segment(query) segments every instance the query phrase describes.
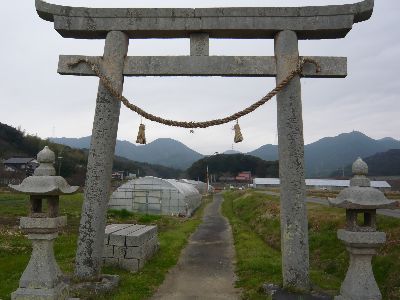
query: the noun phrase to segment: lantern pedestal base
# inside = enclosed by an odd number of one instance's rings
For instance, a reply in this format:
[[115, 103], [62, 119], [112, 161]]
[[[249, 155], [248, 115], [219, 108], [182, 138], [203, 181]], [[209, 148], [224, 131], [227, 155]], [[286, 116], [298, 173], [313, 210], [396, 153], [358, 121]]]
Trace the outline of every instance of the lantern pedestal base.
[[59, 283], [56, 287], [48, 289], [46, 288], [37, 289], [31, 288], [19, 288], [11, 294], [11, 299], [14, 300], [53, 300], [68, 299], [69, 291], [68, 286], [63, 283]]
[[344, 242], [350, 255], [350, 264], [345, 279], [342, 284], [340, 291], [340, 295], [333, 298], [336, 300], [381, 300], [382, 296], [374, 277], [371, 262], [372, 257], [376, 254], [376, 248], [385, 242], [385, 233], [381, 232], [355, 232], [344, 230], [338, 230], [338, 238]]
[[19, 289], [12, 294], [12, 300], [27, 299], [63, 300], [68, 298], [69, 290], [68, 286], [64, 281], [63, 275], [54, 257], [53, 244], [58, 235], [57, 230], [66, 224], [66, 217], [46, 218], [31, 218], [21, 218], [21, 229], [28, 234], [28, 239], [32, 241], [32, 252], [30, 260], [19, 281]]

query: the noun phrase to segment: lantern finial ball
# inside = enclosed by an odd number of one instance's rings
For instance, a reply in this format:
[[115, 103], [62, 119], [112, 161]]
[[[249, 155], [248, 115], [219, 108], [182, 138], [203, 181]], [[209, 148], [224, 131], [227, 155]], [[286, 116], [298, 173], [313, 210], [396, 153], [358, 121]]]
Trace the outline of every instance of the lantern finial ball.
[[368, 166], [360, 157], [353, 163], [352, 168], [352, 172], [354, 175], [365, 176], [368, 174]]
[[53, 151], [47, 146], [45, 146], [44, 149], [39, 152], [37, 156], [37, 159], [39, 163], [54, 163], [55, 161], [55, 155]]

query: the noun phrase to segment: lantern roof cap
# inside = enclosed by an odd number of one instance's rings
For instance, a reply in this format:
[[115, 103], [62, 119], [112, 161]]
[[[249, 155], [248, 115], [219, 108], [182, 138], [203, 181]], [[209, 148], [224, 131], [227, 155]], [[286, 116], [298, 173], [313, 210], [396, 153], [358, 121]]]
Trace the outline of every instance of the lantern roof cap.
[[329, 199], [330, 206], [333, 206], [348, 209], [364, 210], [388, 208], [396, 208], [398, 202], [394, 201], [388, 200], [381, 191], [370, 186], [370, 180], [366, 176], [368, 173], [368, 166], [360, 157], [352, 164], [352, 169], [354, 177], [350, 180], [350, 187], [341, 191], [336, 199]]
[[70, 186], [63, 177], [59, 176], [55, 176], [54, 161], [55, 163], [55, 155], [53, 151], [47, 146], [45, 146], [44, 149], [39, 152], [37, 156], [37, 159], [40, 165], [36, 169], [33, 176], [28, 177], [24, 179], [22, 183], [18, 185], [9, 185], [10, 188], [18, 192], [33, 195], [51, 195], [53, 196], [67, 194], [71, 194], [77, 192], [79, 186]]

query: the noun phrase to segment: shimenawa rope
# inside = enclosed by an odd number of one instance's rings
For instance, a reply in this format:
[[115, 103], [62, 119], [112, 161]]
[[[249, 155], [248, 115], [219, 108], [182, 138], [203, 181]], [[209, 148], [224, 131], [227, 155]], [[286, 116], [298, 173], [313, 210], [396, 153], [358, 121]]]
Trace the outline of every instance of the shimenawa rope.
[[242, 110], [224, 118], [198, 122], [192, 122], [171, 120], [156, 116], [143, 110], [139, 107], [133, 104], [125, 97], [114, 88], [112, 82], [105, 76], [101, 73], [99, 65], [88, 58], [80, 58], [71, 63], [68, 63], [68, 67], [72, 68], [80, 63], [85, 63], [90, 66], [93, 71], [99, 78], [101, 82], [113, 96], [123, 103], [128, 108], [146, 119], [169, 126], [194, 129], [192, 128], [208, 128], [208, 127], [220, 125], [234, 121], [254, 111], [278, 94], [281, 90], [285, 88], [296, 75], [301, 75], [303, 68], [306, 63], [313, 63], [316, 67], [316, 71], [318, 74], [321, 70], [319, 63], [310, 58], [304, 58], [300, 59], [296, 69], [294, 70], [272, 90], [262, 98], [250, 106]]

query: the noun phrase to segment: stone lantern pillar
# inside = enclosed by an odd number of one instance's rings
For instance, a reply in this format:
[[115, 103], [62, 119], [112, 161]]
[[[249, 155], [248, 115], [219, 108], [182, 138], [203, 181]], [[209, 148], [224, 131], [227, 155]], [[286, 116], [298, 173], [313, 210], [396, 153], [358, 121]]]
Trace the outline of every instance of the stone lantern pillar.
[[[11, 299], [41, 299], [56, 300], [68, 298], [68, 286], [63, 282], [62, 273], [55, 259], [53, 249], [53, 244], [58, 234], [59, 229], [65, 226], [67, 220], [65, 216], [59, 216], [59, 195], [70, 194], [77, 192], [78, 187], [70, 187], [65, 179], [59, 176], [55, 176], [56, 173], [53, 165], [55, 161], [55, 154], [47, 146], [37, 154], [37, 159], [40, 164], [35, 171], [33, 176], [27, 178], [19, 185], [9, 185], [12, 189], [18, 192], [30, 195], [30, 211], [28, 217], [22, 217], [20, 221], [20, 228], [28, 237], [32, 242], [33, 249], [30, 260], [20, 279], [19, 288], [11, 294]], [[44, 209], [42, 202], [47, 199], [47, 210]]]
[[[387, 208], [396, 208], [396, 202], [388, 200], [380, 190], [370, 187], [370, 181], [366, 176], [368, 172], [368, 166], [360, 157], [353, 163], [352, 170], [354, 176], [350, 181], [350, 187], [341, 191], [336, 199], [329, 200], [331, 206], [346, 208], [346, 229], [338, 229], [338, 238], [345, 244], [350, 256], [350, 264], [344, 281], [341, 286], [340, 295], [335, 297], [335, 300], [380, 300], [382, 297], [374, 276], [371, 263], [371, 259], [376, 253], [376, 249], [386, 241], [386, 237], [385, 233], [376, 231], [376, 209]], [[363, 218], [358, 218], [359, 213]]]

